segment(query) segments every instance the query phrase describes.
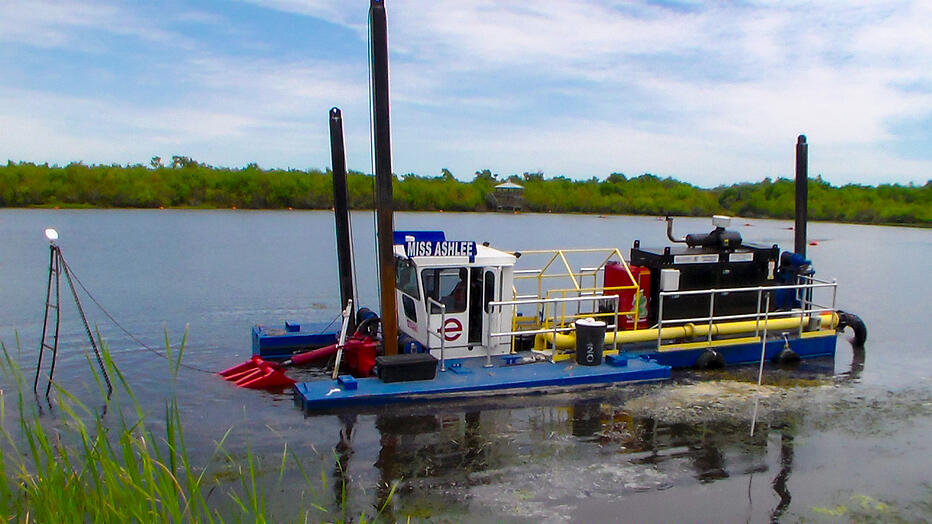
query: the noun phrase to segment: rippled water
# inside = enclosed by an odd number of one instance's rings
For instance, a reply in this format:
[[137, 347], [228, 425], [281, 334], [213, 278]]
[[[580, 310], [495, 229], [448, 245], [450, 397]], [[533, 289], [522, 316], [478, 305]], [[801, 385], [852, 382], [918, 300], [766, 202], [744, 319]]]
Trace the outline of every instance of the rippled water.
[[[292, 405], [291, 395], [239, 390], [205, 372], [183, 367], [174, 386], [166, 362], [128, 338], [85, 297], [85, 307], [157, 427], [165, 400], [174, 394], [181, 404], [191, 453], [205, 463], [225, 430], [233, 428], [225, 447], [235, 456], [247, 447], [264, 458], [271, 487], [285, 445], [328, 479], [312, 495], [295, 467], [286, 471], [283, 489], [270, 494], [282, 519], [294, 518], [295, 497], [313, 498], [325, 507], [338, 507], [340, 479], [348, 479], [349, 509], [373, 514], [388, 494], [387, 484], [400, 481], [387, 511], [390, 516], [523, 521], [749, 521], [817, 519], [928, 520], [932, 514], [929, 431], [932, 427], [932, 346], [926, 333], [932, 230], [812, 223], [809, 253], [821, 278], [839, 278], [838, 305], [861, 316], [870, 331], [864, 354], [858, 353], [840, 336], [836, 359], [808, 361], [794, 370], [766, 368], [764, 388], [756, 389], [756, 367], [712, 373], [677, 372], [671, 383], [606, 388], [592, 391], [431, 404], [308, 417]], [[31, 380], [37, 356], [48, 267], [48, 248], [41, 231], [56, 226], [66, 260], [97, 301], [147, 346], [163, 349], [166, 337], [176, 345], [187, 330], [185, 363], [211, 372], [245, 360], [250, 354], [249, 328], [256, 323], [276, 324], [286, 319], [331, 321], [338, 313], [332, 217], [325, 212], [4, 210], [0, 210], [0, 336]], [[646, 245], [665, 244], [664, 222], [648, 217], [401, 213], [396, 216], [397, 229], [445, 229], [449, 238], [485, 240], [500, 248], [619, 247], [625, 252], [636, 238]], [[94, 399], [88, 344], [74, 309], [65, 307], [56, 380], [81, 398]], [[792, 247], [793, 235], [788, 221], [736, 220], [735, 227], [747, 240]], [[353, 216], [358, 260], [372, 260], [372, 217], [358, 212]], [[357, 268], [361, 304], [377, 304], [375, 265], [361, 262]], [[683, 219], [675, 223], [678, 234], [710, 230], [707, 219]], [[749, 435], [755, 406], [759, 415]]]

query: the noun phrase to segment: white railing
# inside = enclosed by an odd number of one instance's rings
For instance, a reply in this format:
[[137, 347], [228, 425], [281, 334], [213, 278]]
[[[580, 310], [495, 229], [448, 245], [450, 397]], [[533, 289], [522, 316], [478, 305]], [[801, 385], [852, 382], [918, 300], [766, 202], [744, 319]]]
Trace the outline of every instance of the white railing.
[[[762, 317], [765, 325], [768, 319], [774, 317], [792, 317], [798, 315], [800, 319], [799, 329], [802, 334], [805, 316], [810, 314], [810, 322], [817, 319], [816, 315], [826, 312], [836, 312], [835, 303], [837, 292], [837, 281], [833, 280], [829, 282], [809, 276], [799, 276], [801, 283], [786, 285], [694, 290], [678, 291], [661, 291], [659, 294], [657, 332], [657, 346], [659, 351], [662, 341], [662, 328], [671, 324], [708, 323], [707, 341], [711, 342], [713, 331], [712, 326], [717, 322], [754, 319], [756, 323], [754, 337], [759, 336]], [[666, 297], [699, 296], [709, 295], [709, 316], [671, 319], [663, 319], [664, 301]], [[714, 315], [716, 295], [732, 295], [741, 293], [756, 293], [757, 312], [744, 314]], [[760, 309], [764, 293], [778, 290], [793, 291], [801, 307], [786, 311], [770, 311], [769, 292], [764, 310]], [[813, 297], [815, 289], [831, 289], [830, 305], [822, 305], [815, 302]]]
[[[556, 354], [558, 333], [572, 331], [575, 327], [571, 324], [567, 324], [565, 316], [557, 318], [557, 305], [572, 303], [593, 302], [595, 306], [610, 300], [613, 306], [612, 323], [606, 323], [606, 331], [617, 334], [617, 324], [619, 300], [619, 295], [594, 295], [590, 296], [550, 298], [536, 298], [501, 301], [492, 301], [488, 302], [489, 310], [486, 314], [487, 333], [489, 342], [488, 346], [487, 365], [490, 365], [492, 341], [494, 338], [553, 333], [553, 350]], [[498, 309], [500, 319], [503, 308], [530, 305], [545, 306], [551, 303], [554, 307], [554, 316], [540, 319], [539, 325], [545, 326], [550, 322], [552, 326], [526, 330], [514, 329], [507, 331], [494, 331], [490, 319], [496, 316], [492, 312]], [[617, 349], [617, 336], [614, 336], [613, 349]]]

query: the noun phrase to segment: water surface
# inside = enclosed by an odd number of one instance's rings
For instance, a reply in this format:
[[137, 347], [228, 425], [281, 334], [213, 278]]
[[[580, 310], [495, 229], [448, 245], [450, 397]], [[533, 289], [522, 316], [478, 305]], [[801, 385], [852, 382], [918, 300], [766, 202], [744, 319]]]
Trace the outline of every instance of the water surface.
[[[82, 298], [89, 315], [157, 426], [166, 399], [175, 394], [181, 405], [191, 452], [204, 463], [226, 428], [234, 428], [226, 447], [235, 453], [249, 447], [274, 471], [285, 443], [330, 480], [326, 489], [309, 496], [298, 472], [288, 470], [285, 492], [272, 494], [283, 519], [294, 518], [293, 497], [317, 497], [324, 506], [338, 504], [334, 480], [349, 479], [349, 507], [356, 513], [381, 505], [392, 482], [401, 482], [388, 510], [392, 516], [561, 522], [618, 519], [629, 521], [714, 520], [747, 521], [839, 518], [892, 520], [930, 518], [932, 448], [927, 437], [932, 426], [932, 349], [926, 329], [930, 290], [926, 274], [932, 254], [932, 231], [916, 229], [811, 223], [809, 253], [821, 278], [838, 278], [838, 306], [862, 316], [869, 330], [868, 345], [860, 355], [840, 336], [836, 359], [807, 362], [793, 370], [766, 369], [765, 380], [772, 387], [759, 396], [747, 384], [756, 379], [756, 367], [713, 373], [678, 372], [673, 383], [615, 387], [591, 391], [424, 405], [307, 417], [292, 405], [290, 395], [239, 390], [205, 372], [183, 367], [173, 386], [167, 362], [125, 336], [88, 298]], [[249, 328], [256, 323], [277, 324], [286, 319], [329, 321], [339, 316], [332, 216], [325, 212], [272, 211], [4, 210], [0, 210], [0, 337], [31, 379], [36, 361], [48, 272], [48, 247], [41, 231], [50, 226], [58, 228], [62, 250], [72, 269], [101, 305], [148, 347], [163, 349], [166, 337], [176, 345], [187, 331], [185, 363], [210, 372], [238, 363], [250, 355]], [[665, 244], [664, 222], [651, 217], [521, 214], [397, 213], [396, 229], [444, 229], [449, 239], [472, 239], [510, 250], [569, 247], [620, 247], [624, 253], [637, 238], [646, 246]], [[78, 393], [94, 389], [88, 358], [90, 349], [74, 308], [66, 307], [56, 380]], [[359, 212], [353, 218], [360, 304], [377, 306], [371, 213]], [[736, 220], [734, 225], [748, 241], [792, 247], [790, 221]], [[677, 235], [711, 230], [708, 219], [681, 219], [676, 222]], [[755, 400], [759, 410], [754, 436], [749, 435]]]

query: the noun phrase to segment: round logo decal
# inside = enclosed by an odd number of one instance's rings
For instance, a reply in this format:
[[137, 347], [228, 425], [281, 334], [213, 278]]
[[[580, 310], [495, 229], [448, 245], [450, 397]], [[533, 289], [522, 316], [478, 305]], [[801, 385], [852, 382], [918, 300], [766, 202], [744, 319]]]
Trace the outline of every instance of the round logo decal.
[[451, 342], [457, 340], [460, 336], [462, 332], [462, 325], [459, 320], [454, 318], [450, 318], [445, 321], [444, 326], [444, 337], [446, 341]]

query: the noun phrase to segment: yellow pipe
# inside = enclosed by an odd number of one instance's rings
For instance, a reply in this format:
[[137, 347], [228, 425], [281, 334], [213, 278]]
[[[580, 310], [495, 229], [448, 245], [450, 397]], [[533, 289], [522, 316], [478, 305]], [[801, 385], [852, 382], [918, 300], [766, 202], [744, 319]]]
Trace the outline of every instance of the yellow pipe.
[[[762, 332], [765, 328], [771, 332], [790, 329], [797, 329], [808, 324], [810, 317], [806, 316], [801, 319], [797, 317], [782, 318], [759, 322], [754, 320], [712, 324], [711, 328], [713, 336], [720, 335], [730, 335], [748, 333], [758, 331]], [[677, 339], [689, 339], [695, 337], [708, 336], [710, 328], [709, 324], [695, 324], [689, 323], [679, 326], [661, 328], [659, 338], [664, 340]], [[617, 344], [625, 344], [654, 341], [658, 339], [658, 329], [652, 328], [617, 332]], [[556, 345], [558, 350], [575, 349], [576, 341], [575, 332], [556, 334]], [[534, 349], [539, 350], [549, 349], [553, 347], [553, 333], [542, 333], [535, 336]], [[836, 313], [820, 315], [820, 329], [834, 329], [838, 324], [838, 317]], [[609, 347], [613, 344], [615, 333], [607, 332], [604, 341], [605, 346]]]

